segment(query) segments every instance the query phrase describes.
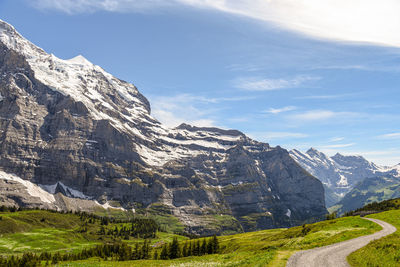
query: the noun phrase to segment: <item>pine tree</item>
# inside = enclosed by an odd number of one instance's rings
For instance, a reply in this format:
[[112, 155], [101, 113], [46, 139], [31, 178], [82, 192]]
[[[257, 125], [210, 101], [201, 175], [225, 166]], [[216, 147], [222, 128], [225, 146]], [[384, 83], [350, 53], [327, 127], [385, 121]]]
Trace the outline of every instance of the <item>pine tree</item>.
[[160, 259], [164, 260], [168, 259], [168, 250], [167, 246], [169, 245], [165, 244], [165, 246], [164, 244], [162, 250], [160, 254]]
[[212, 239], [209, 239], [207, 245], [207, 254], [211, 254], [215, 253], [213, 251], [213, 246]]
[[195, 254], [193, 255], [198, 256], [200, 255], [200, 242], [198, 239], [196, 243], [195, 241]]
[[181, 253], [183, 257], [187, 257], [188, 255], [188, 247], [187, 242], [185, 242], [183, 248], [182, 249], [182, 253]]
[[219, 243], [217, 238], [215, 234], [212, 238], [212, 247], [213, 253], [218, 253], [219, 251]]
[[190, 256], [195, 256], [195, 241], [191, 242], [190, 243]]
[[172, 242], [169, 249], [169, 258], [172, 259], [178, 258], [180, 256], [179, 253], [180, 252], [179, 245], [177, 238], [175, 237]]
[[200, 255], [205, 255], [207, 251], [207, 245], [206, 240], [204, 237], [203, 242], [200, 248]]

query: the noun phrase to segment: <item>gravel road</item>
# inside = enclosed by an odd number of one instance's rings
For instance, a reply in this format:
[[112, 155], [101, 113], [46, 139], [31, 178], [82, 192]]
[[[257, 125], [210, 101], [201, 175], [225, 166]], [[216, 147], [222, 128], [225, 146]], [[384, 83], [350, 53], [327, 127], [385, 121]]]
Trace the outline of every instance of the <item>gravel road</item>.
[[350, 267], [346, 259], [349, 254], [365, 246], [370, 242], [388, 235], [394, 233], [397, 229], [392, 225], [380, 220], [368, 218], [364, 218], [382, 226], [383, 230], [370, 235], [364, 236], [338, 243], [323, 247], [298, 252], [291, 256], [286, 266], [289, 267]]

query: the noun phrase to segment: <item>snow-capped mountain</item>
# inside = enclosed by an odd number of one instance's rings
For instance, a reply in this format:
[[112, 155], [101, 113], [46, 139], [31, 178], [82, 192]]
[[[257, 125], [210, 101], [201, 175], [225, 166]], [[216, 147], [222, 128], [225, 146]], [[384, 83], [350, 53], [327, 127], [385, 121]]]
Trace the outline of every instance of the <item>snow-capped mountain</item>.
[[382, 167], [368, 161], [361, 156], [345, 156], [338, 153], [332, 157], [329, 157], [323, 153], [311, 147], [307, 152], [303, 153], [297, 150], [291, 150], [290, 153], [291, 157], [300, 165], [311, 174], [319, 179], [323, 183], [325, 190], [325, 198], [327, 206], [328, 207], [332, 206], [338, 202], [349, 192], [353, 189], [355, 185], [365, 179], [383, 175], [391, 175], [398, 176], [400, 172], [398, 168], [394, 167]]
[[[0, 191], [0, 202], [10, 205], [27, 205], [66, 209], [77, 209], [83, 206], [98, 205], [109, 207], [110, 203], [121, 208], [138, 212], [163, 212], [177, 216], [188, 232], [205, 233], [221, 232], [225, 229], [218, 216], [227, 216], [237, 223], [236, 231], [295, 225], [316, 217], [321, 217], [326, 213], [322, 184], [296, 164], [286, 150], [253, 140], [238, 131], [196, 127], [184, 124], [174, 129], [167, 128], [151, 116], [150, 104], [134, 85], [121, 81], [81, 56], [68, 60], [64, 60], [48, 54], [25, 39], [9, 24], [0, 20], [0, 169], [9, 180], [1, 179], [8, 186], [6, 190]], [[54, 196], [54, 201], [45, 203], [28, 188], [35, 188], [36, 192], [46, 192]], [[10, 195], [12, 188], [17, 188], [23, 193]], [[21, 179], [31, 184], [21, 184]]]

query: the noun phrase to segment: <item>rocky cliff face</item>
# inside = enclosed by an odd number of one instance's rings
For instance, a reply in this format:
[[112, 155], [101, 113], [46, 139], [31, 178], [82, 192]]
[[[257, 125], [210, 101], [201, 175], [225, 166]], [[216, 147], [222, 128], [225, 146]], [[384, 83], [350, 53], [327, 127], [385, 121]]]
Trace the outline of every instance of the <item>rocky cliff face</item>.
[[366, 179], [378, 176], [387, 175], [398, 175], [399, 173], [397, 167], [382, 167], [368, 161], [364, 158], [360, 156], [345, 156], [338, 153], [332, 157], [329, 157], [323, 153], [312, 148], [305, 153], [295, 150], [290, 151], [290, 155], [294, 159], [306, 170], [311, 174], [321, 180], [325, 188], [325, 198], [327, 207], [330, 207], [336, 204], [360, 182]]
[[[149, 103], [132, 84], [119, 80], [80, 56], [69, 60], [63, 60], [48, 54], [19, 35], [12, 26], [0, 20], [0, 167], [5, 177], [18, 177], [4, 180], [23, 193], [10, 196], [9, 192], [1, 192], [2, 202], [35, 206], [46, 205], [61, 209], [87, 207], [90, 203], [105, 207], [117, 203], [122, 209], [133, 210], [139, 213], [157, 210], [176, 216], [189, 232], [206, 234], [223, 231], [221, 218], [231, 218], [235, 225], [235, 231], [261, 229], [295, 225], [311, 219], [323, 216], [326, 212], [322, 184], [298, 165], [284, 149], [255, 141], [238, 131], [195, 127], [184, 124], [174, 129], [168, 129], [151, 116]], [[50, 197], [45, 205], [40, 196], [46, 193], [56, 196], [54, 200]], [[18, 179], [28, 182], [41, 193], [35, 193]]]

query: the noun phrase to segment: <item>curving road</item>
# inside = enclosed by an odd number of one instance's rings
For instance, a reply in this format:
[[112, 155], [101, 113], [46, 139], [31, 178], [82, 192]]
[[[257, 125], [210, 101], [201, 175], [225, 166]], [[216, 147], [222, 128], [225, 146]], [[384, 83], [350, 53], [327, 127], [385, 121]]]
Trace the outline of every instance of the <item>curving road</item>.
[[364, 218], [380, 225], [384, 229], [371, 235], [364, 236], [338, 243], [323, 247], [298, 252], [291, 256], [286, 266], [287, 267], [350, 267], [346, 259], [349, 254], [365, 246], [372, 241], [383, 237], [393, 233], [397, 230], [393, 225], [380, 220], [368, 218]]

